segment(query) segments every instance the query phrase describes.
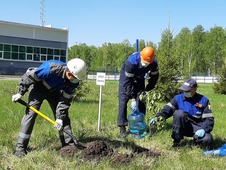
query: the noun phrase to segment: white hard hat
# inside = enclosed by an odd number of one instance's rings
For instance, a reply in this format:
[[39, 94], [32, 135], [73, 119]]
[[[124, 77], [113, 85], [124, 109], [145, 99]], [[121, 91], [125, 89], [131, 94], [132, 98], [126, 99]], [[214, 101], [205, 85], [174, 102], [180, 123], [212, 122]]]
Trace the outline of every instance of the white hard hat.
[[76, 58], [69, 60], [67, 63], [67, 67], [69, 70], [73, 75], [74, 76], [78, 79], [80, 80], [84, 80], [86, 77], [87, 68], [85, 63], [82, 59], [78, 58]]

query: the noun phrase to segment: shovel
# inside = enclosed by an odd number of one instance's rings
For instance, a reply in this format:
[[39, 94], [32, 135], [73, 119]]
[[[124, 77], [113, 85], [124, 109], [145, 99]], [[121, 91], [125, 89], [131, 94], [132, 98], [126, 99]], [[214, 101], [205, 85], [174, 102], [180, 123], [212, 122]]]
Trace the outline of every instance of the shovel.
[[[25, 106], [36, 113], [49, 122], [54, 125], [58, 124], [57, 123], [42, 113], [36, 109], [32, 106], [31, 106], [27, 103], [24, 101], [20, 99], [21, 100], [16, 101], [19, 103]], [[78, 148], [82, 149], [86, 148], [86, 145], [81, 143], [77, 140], [75, 136], [74, 136], [69, 132], [63, 129], [61, 130], [72, 138], [74, 143]]]

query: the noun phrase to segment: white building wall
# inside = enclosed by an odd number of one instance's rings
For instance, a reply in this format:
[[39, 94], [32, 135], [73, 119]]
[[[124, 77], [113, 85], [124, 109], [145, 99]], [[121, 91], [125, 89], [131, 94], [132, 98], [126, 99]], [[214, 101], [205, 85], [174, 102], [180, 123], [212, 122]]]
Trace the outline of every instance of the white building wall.
[[15, 23], [10, 22], [0, 21], [0, 35], [15, 37], [21, 37], [30, 39], [47, 40], [54, 41], [67, 42], [68, 40], [68, 29], [60, 29], [44, 27], [40, 26], [36, 26], [32, 25]]

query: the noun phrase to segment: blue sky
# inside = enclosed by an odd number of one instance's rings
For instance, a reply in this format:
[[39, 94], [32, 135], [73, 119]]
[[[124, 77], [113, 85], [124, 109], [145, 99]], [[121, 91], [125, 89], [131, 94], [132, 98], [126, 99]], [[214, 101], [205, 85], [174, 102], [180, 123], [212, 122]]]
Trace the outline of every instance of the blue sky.
[[[191, 30], [195, 28], [198, 25], [202, 25], [206, 31], [216, 26], [220, 26], [226, 29], [226, 0], [145, 0], [44, 0], [44, 13], [45, 25], [51, 25], [55, 28], [69, 28], [69, 47], [76, 44], [85, 43], [89, 45], [101, 46], [104, 42], [115, 43], [120, 43], [127, 38], [132, 45], [139, 39], [156, 43], [160, 42], [162, 31], [168, 27], [170, 20], [170, 27], [173, 32], [174, 36], [178, 34], [182, 28], [187, 27]], [[40, 25], [40, 0], [1, 0], [0, 20], [36, 25]]]

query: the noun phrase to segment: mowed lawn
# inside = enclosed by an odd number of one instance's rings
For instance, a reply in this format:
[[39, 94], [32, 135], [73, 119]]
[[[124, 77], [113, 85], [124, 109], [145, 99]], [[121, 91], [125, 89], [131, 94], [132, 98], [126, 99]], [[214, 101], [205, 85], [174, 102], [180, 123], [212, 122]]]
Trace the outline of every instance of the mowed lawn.
[[[206, 157], [201, 154], [203, 150], [196, 146], [192, 146], [192, 138], [185, 138], [183, 142], [184, 146], [178, 149], [171, 148], [172, 142], [171, 136], [172, 118], [167, 119], [165, 128], [152, 137], [147, 136], [145, 139], [133, 139], [130, 135], [125, 139], [118, 138], [118, 128], [116, 125], [117, 120], [118, 104], [117, 95], [118, 81], [107, 81], [102, 90], [101, 118], [100, 131], [98, 131], [98, 118], [100, 87], [96, 85], [96, 81], [87, 81], [90, 91], [80, 101], [72, 103], [70, 110], [70, 115], [73, 132], [76, 137], [85, 143], [97, 140], [111, 141], [114, 151], [122, 153], [132, 153], [132, 146], [138, 146], [152, 150], [158, 150], [162, 153], [158, 158], [134, 155], [132, 162], [128, 164], [117, 164], [113, 163], [112, 159], [108, 158], [101, 160], [87, 161], [80, 158], [82, 151], [76, 153], [74, 157], [70, 158], [62, 158], [59, 154], [59, 149], [61, 145], [58, 136], [58, 132], [54, 129], [52, 125], [38, 115], [35, 126], [28, 146], [32, 149], [25, 158], [18, 158], [13, 155], [14, 150], [20, 128], [20, 123], [26, 107], [16, 103], [11, 102], [11, 96], [17, 92], [17, 84], [19, 80], [0, 80], [0, 95], [1, 99], [0, 106], [1, 109], [0, 114], [0, 169], [17, 170], [31, 170], [35, 169], [39, 170], [72, 169], [146, 169], [152, 169], [193, 170], [226, 169], [225, 157]], [[226, 142], [226, 95], [215, 94], [212, 88], [214, 84], [199, 84], [198, 92], [202, 93], [210, 99], [211, 105], [215, 119], [215, 125], [212, 133], [215, 141], [213, 147], [217, 148]], [[52, 119], [54, 119], [50, 108], [45, 101], [40, 111]], [[146, 118], [152, 116], [154, 113], [147, 113]], [[27, 94], [22, 98], [27, 102]], [[128, 108], [129, 113], [132, 111]]]

